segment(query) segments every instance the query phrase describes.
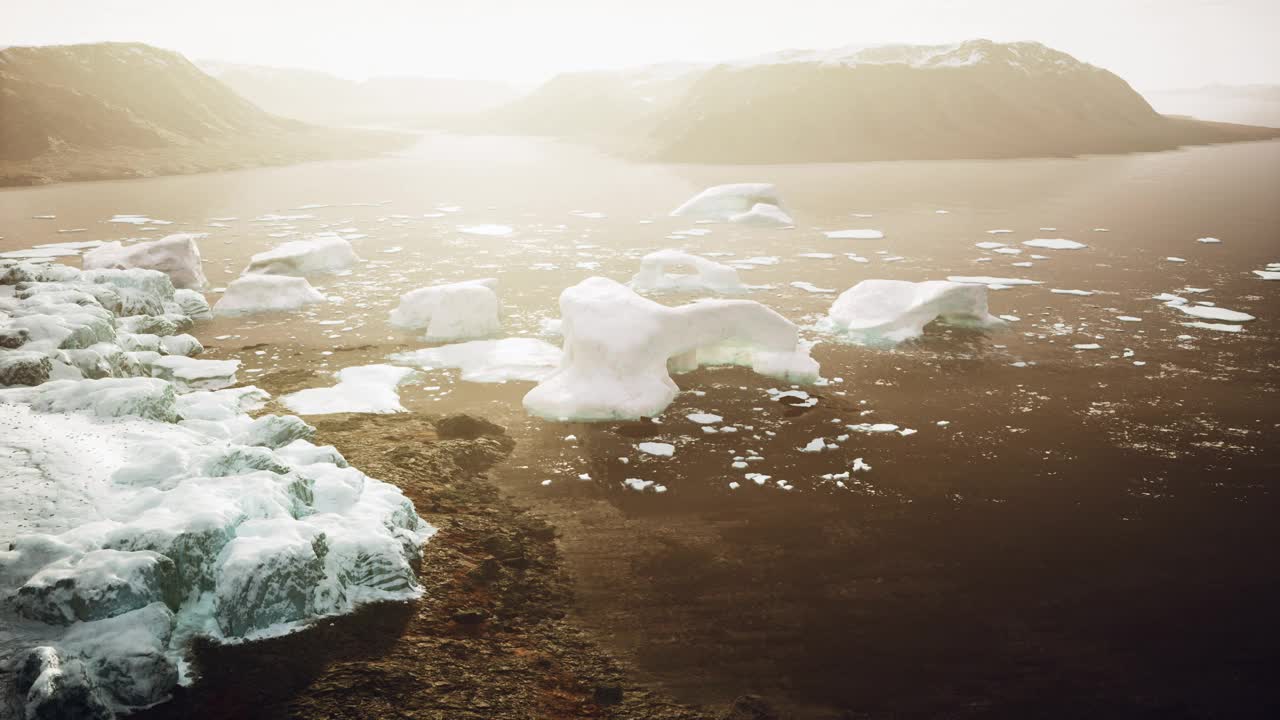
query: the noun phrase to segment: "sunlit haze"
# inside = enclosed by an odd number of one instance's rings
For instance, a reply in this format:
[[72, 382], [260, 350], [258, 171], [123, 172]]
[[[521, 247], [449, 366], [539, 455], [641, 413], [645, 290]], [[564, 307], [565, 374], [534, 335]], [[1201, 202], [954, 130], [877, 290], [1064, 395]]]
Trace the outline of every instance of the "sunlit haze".
[[1280, 3], [1273, 0], [1096, 0], [1012, 2], [1008, 0], [794, 0], [785, 4], [732, 0], [581, 0], [430, 2], [399, 0], [315, 3], [301, 0], [208, 2], [136, 0], [4, 0], [0, 45], [76, 43], [111, 40], [144, 42], [177, 50], [194, 59], [317, 69], [357, 79], [380, 74], [495, 79], [534, 84], [560, 71], [625, 66], [675, 60], [713, 61], [793, 47], [816, 48], [856, 44], [948, 42], [983, 36], [997, 41], [1036, 40], [1116, 72], [1140, 89], [1280, 81], [1280, 46], [1273, 39], [1280, 22]]

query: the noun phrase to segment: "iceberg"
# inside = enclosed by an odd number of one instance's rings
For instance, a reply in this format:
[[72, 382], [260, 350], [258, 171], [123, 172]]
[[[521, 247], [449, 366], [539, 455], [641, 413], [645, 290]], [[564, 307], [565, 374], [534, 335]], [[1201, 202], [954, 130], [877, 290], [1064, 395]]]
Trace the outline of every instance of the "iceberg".
[[359, 260], [349, 241], [336, 234], [322, 234], [311, 239], [286, 242], [270, 250], [253, 255], [244, 272], [271, 275], [305, 276], [315, 274], [336, 273], [348, 270]]
[[832, 305], [822, 327], [870, 343], [896, 343], [922, 336], [925, 327], [936, 320], [947, 324], [977, 327], [994, 327], [1003, 325], [1002, 321], [988, 313], [987, 289], [981, 285], [942, 281], [915, 282], [895, 280], [872, 279], [863, 281], [840, 294]]
[[774, 185], [766, 183], [742, 183], [714, 186], [706, 189], [671, 212], [672, 217], [686, 217], [717, 222], [726, 222], [778, 227], [794, 225], [794, 221], [786, 212]]
[[104, 244], [85, 253], [82, 260], [84, 270], [141, 268], [160, 271], [167, 275], [175, 288], [201, 290], [207, 282], [202, 270], [199, 250], [196, 240], [205, 236], [201, 234], [182, 233], [172, 235], [153, 241], [141, 242], [126, 246], [118, 241]]
[[399, 305], [390, 313], [390, 323], [396, 327], [406, 329], [426, 329], [425, 339], [432, 341], [444, 341], [476, 338], [497, 334], [502, 329], [499, 317], [500, 304], [496, 293], [497, 279], [488, 278], [416, 289], [401, 296]]
[[246, 274], [231, 282], [221, 298], [213, 308], [213, 315], [233, 315], [272, 311], [295, 311], [309, 304], [324, 302], [326, 298], [304, 278], [282, 275], [260, 274]]
[[793, 323], [758, 302], [743, 300], [705, 300], [673, 308], [646, 299], [620, 283], [601, 277], [591, 277], [563, 291], [560, 298], [564, 344], [559, 367], [524, 396], [523, 405], [533, 415], [554, 420], [614, 420], [659, 415], [679, 392], [669, 373], [689, 371], [701, 365], [734, 364], [751, 367], [756, 373], [800, 383], [817, 381], [819, 369]]
[[[735, 268], [695, 255], [672, 249], [664, 249], [647, 254], [641, 260], [640, 271], [630, 280], [630, 287], [639, 292], [683, 291], [702, 290], [727, 293], [743, 291], [745, 287], [739, 279]], [[669, 272], [672, 267], [689, 267], [695, 273], [686, 275]]]

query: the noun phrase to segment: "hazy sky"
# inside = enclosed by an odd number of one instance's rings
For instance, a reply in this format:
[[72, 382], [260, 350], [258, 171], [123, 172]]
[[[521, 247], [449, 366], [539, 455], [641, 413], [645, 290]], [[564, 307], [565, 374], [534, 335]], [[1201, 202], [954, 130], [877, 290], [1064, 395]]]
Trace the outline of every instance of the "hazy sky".
[[363, 0], [348, 2], [305, 0], [0, 0], [0, 45], [65, 43], [110, 40], [141, 41], [177, 50], [192, 58], [312, 68], [356, 78], [385, 73], [505, 79], [530, 84], [562, 70], [623, 66], [671, 60], [720, 60], [788, 48], [815, 48], [893, 42], [945, 42], [983, 36], [996, 40], [1037, 40], [1114, 71], [1142, 90], [1196, 86], [1209, 83], [1280, 83], [1280, 0], [747, 0]]

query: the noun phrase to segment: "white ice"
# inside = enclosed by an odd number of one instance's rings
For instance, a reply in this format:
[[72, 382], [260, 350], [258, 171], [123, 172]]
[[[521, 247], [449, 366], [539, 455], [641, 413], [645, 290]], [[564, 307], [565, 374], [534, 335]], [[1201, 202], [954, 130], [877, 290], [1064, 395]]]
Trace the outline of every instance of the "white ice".
[[253, 255], [244, 272], [257, 274], [303, 276], [318, 274], [343, 272], [349, 270], [359, 259], [347, 239], [335, 234], [321, 234], [310, 239], [285, 242], [270, 250]]
[[872, 229], [846, 229], [844, 230], [830, 231], [824, 232], [825, 236], [831, 239], [881, 239], [885, 237], [883, 231]]
[[988, 312], [987, 289], [979, 285], [939, 281], [914, 282], [897, 280], [872, 279], [863, 281], [842, 293], [830, 307], [824, 327], [862, 341], [895, 343], [921, 336], [926, 325], [938, 320], [948, 324], [981, 327], [999, 326], [1003, 323]]
[[479, 340], [393, 354], [389, 358], [392, 362], [431, 370], [451, 368], [460, 370], [462, 380], [472, 382], [497, 383], [511, 381], [540, 381], [550, 376], [560, 362], [561, 350], [555, 346], [535, 338], [504, 338], [492, 340]]
[[230, 283], [221, 297], [213, 308], [213, 314], [225, 316], [274, 311], [296, 311], [307, 305], [324, 302], [326, 297], [310, 285], [306, 278], [300, 277], [254, 273], [243, 275]]
[[564, 346], [560, 367], [525, 396], [523, 405], [531, 414], [550, 419], [603, 420], [655, 416], [668, 406], [679, 391], [669, 372], [689, 371], [701, 365], [734, 364], [750, 366], [760, 374], [808, 383], [818, 379], [818, 366], [802, 343], [795, 325], [760, 303], [744, 300], [706, 300], [672, 308], [643, 298], [625, 286], [606, 278], [592, 277], [561, 292], [560, 300]]
[[399, 305], [390, 313], [390, 323], [396, 327], [406, 329], [425, 329], [427, 341], [449, 341], [491, 336], [501, 331], [499, 314], [500, 304], [496, 293], [497, 279], [486, 278], [415, 289], [401, 296]]
[[786, 212], [774, 185], [765, 183], [741, 183], [715, 186], [708, 188], [672, 211], [671, 216], [682, 217], [719, 222], [733, 222], [760, 225], [789, 226], [795, 224]]
[[280, 397], [280, 402], [294, 412], [304, 415], [343, 413], [388, 413], [405, 412], [399, 400], [397, 387], [415, 375], [416, 371], [411, 368], [380, 364], [344, 368], [336, 373], [338, 383], [332, 387], [310, 388]]
[[1087, 247], [1086, 244], [1067, 239], [1057, 238], [1049, 239], [1039, 238], [1025, 241], [1021, 244], [1031, 247], [1048, 249], [1067, 250], [1081, 249]]
[[198, 290], [204, 288], [207, 282], [202, 270], [200, 253], [196, 241], [204, 235], [183, 233], [172, 235], [153, 241], [136, 243], [126, 246], [119, 242], [111, 242], [90, 250], [83, 255], [82, 266], [84, 270], [141, 268], [161, 271], [168, 275], [174, 287]]
[[[630, 286], [638, 292], [680, 291], [701, 290], [726, 293], [739, 292], [745, 289], [734, 268], [703, 257], [672, 249], [664, 249], [647, 254], [641, 260], [640, 271], [630, 280]], [[692, 274], [671, 273], [672, 268], [680, 269], [687, 268], [693, 270]]]

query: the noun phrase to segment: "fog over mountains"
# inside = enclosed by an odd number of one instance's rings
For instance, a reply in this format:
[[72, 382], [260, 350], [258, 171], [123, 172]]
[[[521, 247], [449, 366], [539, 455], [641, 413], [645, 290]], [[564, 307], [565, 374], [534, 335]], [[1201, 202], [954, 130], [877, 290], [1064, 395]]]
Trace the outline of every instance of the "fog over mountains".
[[[145, 176], [363, 155], [404, 145], [411, 137], [317, 127], [373, 125], [486, 134], [544, 135], [585, 142], [638, 159], [698, 163], [779, 163], [914, 159], [1031, 157], [1161, 150], [1186, 145], [1272, 138], [1279, 130], [1163, 116], [1119, 76], [1040, 44], [973, 40], [949, 45], [853, 47], [825, 51], [791, 50], [713, 65], [673, 63], [623, 70], [560, 74], [523, 96], [503, 83], [422, 78], [378, 78], [356, 82], [312, 71], [205, 63], [215, 78], [178, 53], [136, 43], [8, 48], [0, 52], [0, 184], [30, 184], [61, 180]], [[1220, 93], [1203, 106], [1213, 109], [1224, 104]]]
[[789, 51], [711, 66], [659, 66], [613, 73], [579, 73], [559, 76], [494, 115], [494, 130], [590, 139], [652, 159], [681, 162], [756, 163], [1047, 156], [1158, 150], [1184, 145], [1275, 137], [1275, 132], [1164, 117], [1117, 75], [1036, 43], [999, 43], [977, 40], [942, 46], [903, 45], [823, 51]]

